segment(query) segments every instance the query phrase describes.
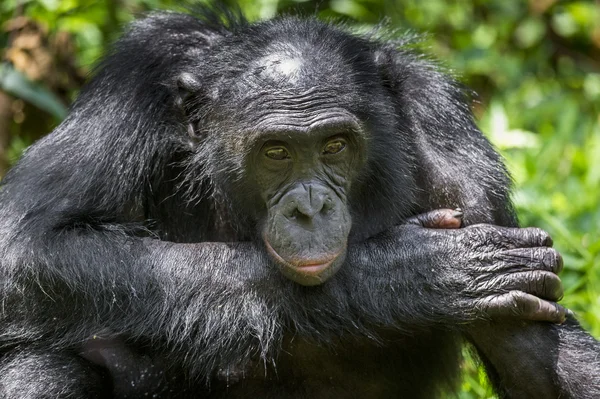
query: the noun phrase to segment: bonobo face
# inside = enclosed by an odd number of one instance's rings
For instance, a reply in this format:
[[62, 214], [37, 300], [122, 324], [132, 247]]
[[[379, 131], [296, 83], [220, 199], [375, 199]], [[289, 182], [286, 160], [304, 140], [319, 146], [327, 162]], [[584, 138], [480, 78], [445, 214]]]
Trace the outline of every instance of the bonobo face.
[[268, 118], [268, 122], [261, 124], [251, 146], [252, 170], [267, 210], [261, 227], [261, 234], [268, 252], [278, 265], [285, 276], [302, 285], [316, 285], [325, 281], [337, 271], [345, 259], [348, 234], [352, 224], [347, 200], [348, 190], [363, 160], [364, 136], [355, 118], [343, 109], [328, 108], [312, 111], [291, 112], [285, 117]]

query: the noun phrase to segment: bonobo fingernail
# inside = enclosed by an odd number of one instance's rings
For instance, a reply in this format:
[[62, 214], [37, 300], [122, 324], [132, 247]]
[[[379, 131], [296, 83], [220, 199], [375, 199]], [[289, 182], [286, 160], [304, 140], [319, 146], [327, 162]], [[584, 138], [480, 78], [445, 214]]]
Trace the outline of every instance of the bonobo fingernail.
[[452, 217], [457, 218], [462, 218], [464, 214], [461, 208], [457, 208], [453, 211], [452, 216]]
[[563, 307], [562, 309], [564, 309], [564, 315], [560, 322], [557, 324], [564, 324], [568, 319], [569, 318], [573, 318], [575, 317], [573, 312], [572, 311], [568, 309]]
[[560, 255], [561, 254], [557, 252], [555, 253], [556, 259], [556, 269], [555, 273], [557, 274], [561, 272], [562, 271], [564, 266], [564, 262], [562, 256]]

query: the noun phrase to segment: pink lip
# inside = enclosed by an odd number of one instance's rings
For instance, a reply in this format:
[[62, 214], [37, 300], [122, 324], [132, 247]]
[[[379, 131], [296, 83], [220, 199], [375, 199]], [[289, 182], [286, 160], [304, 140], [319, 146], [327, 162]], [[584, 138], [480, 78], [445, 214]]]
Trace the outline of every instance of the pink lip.
[[267, 240], [264, 240], [268, 251], [277, 261], [283, 264], [287, 265], [296, 269], [301, 269], [303, 273], [312, 274], [317, 274], [326, 269], [336, 260], [339, 255], [330, 256], [312, 260], [305, 260], [300, 263], [292, 263], [284, 259], [275, 251]]
[[335, 257], [330, 260], [324, 263], [317, 263], [299, 264], [295, 266], [299, 269], [301, 269], [304, 273], [308, 273], [315, 274], [329, 267], [333, 262], [336, 258], [337, 257]]

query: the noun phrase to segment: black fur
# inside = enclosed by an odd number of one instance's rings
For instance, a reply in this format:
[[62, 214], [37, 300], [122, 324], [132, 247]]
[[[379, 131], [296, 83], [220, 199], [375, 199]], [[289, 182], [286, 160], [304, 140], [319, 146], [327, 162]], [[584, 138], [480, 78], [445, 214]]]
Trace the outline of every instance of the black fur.
[[[501, 396], [515, 398], [600, 398], [600, 346], [571, 319], [562, 325], [523, 320], [536, 317], [520, 307], [520, 302], [501, 303], [500, 309], [518, 314], [488, 322], [498, 310], [484, 300], [507, 292], [500, 266], [534, 267], [548, 251], [544, 232], [486, 226], [444, 231], [405, 225], [407, 217], [440, 208], [463, 208], [465, 226], [486, 223], [502, 226], [517, 226], [508, 193], [509, 180], [500, 158], [475, 126], [461, 90], [432, 63], [391, 43], [352, 35], [341, 28], [311, 19], [285, 18], [249, 25], [241, 17], [158, 13], [133, 23], [75, 102], [68, 117], [55, 131], [29, 148], [5, 178], [0, 189], [0, 398], [113, 397], [248, 397], [277, 398], [390, 397], [429, 398], [457, 390], [462, 337], [475, 344]], [[369, 136], [364, 165], [353, 179], [348, 199], [353, 222], [345, 265], [327, 283], [314, 287], [303, 287], [283, 277], [268, 256], [257, 233], [263, 209], [247, 170], [244, 131], [250, 131], [258, 116], [249, 98], [260, 97], [263, 89], [251, 64], [278, 48], [306, 48], [314, 71], [303, 90], [318, 87], [323, 97], [309, 102], [334, 101], [358, 117]], [[534, 250], [532, 257], [494, 263], [487, 272], [478, 266], [489, 253], [497, 253], [500, 245]], [[543, 312], [539, 318], [550, 320], [557, 315]], [[546, 288], [530, 293], [545, 297]]]

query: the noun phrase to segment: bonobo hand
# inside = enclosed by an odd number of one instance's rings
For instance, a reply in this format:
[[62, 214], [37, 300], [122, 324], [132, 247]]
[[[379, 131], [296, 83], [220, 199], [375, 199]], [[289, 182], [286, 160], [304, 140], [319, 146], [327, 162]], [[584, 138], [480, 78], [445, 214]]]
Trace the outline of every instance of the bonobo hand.
[[[410, 219], [403, 225], [395, 227], [368, 242], [373, 263], [396, 268], [398, 281], [404, 280], [405, 289], [419, 292], [437, 293], [443, 303], [437, 310], [449, 316], [463, 317], [467, 320], [484, 318], [515, 317], [524, 319], [562, 323], [569, 311], [556, 303], [563, 295], [562, 283], [556, 274], [562, 269], [562, 259], [558, 252], [551, 247], [552, 241], [547, 233], [537, 228], [511, 228], [482, 224], [460, 228], [461, 211], [437, 210]], [[438, 304], [431, 303], [431, 308], [437, 308]], [[394, 247], [399, 252], [389, 250]]]
[[[547, 233], [539, 229], [524, 229], [504, 228], [487, 225], [480, 225], [466, 228], [474, 231], [466, 234], [463, 238], [475, 244], [472, 248], [477, 253], [477, 239], [483, 240], [483, 245], [479, 244], [479, 249], [489, 253], [486, 262], [487, 266], [481, 265], [479, 270], [488, 268], [483, 275], [477, 276], [473, 291], [486, 291], [489, 285], [495, 285], [495, 288], [504, 287], [511, 290], [503, 294], [483, 299], [479, 306], [491, 316], [509, 316], [513, 315], [532, 320], [546, 320], [562, 323], [569, 311], [553, 302], [561, 299], [563, 294], [562, 285], [557, 275], [562, 269], [563, 263], [560, 254], [552, 248], [552, 241]], [[441, 229], [460, 228], [462, 215], [462, 210], [439, 209], [422, 214], [409, 219], [408, 223], [419, 224], [424, 227]], [[496, 270], [498, 275], [490, 278], [489, 274]], [[497, 252], [492, 255], [495, 245]], [[526, 246], [539, 244], [539, 247]], [[494, 267], [488, 267], [495, 262]], [[511, 237], [516, 238], [513, 243]]]

